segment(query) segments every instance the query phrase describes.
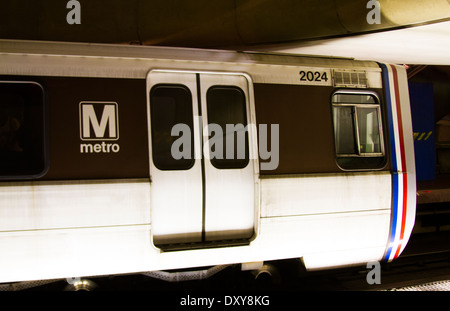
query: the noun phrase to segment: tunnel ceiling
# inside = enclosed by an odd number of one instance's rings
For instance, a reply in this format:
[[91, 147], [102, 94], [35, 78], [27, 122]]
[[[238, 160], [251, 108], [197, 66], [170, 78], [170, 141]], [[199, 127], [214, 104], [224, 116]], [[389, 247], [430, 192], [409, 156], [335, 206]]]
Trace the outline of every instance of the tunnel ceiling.
[[374, 7], [370, 4], [377, 1], [355, 0], [241, 0], [197, 0], [193, 1], [179, 0], [152, 1], [146, 0], [98, 0], [94, 1], [82, 0], [74, 1], [80, 3], [80, 24], [69, 24], [66, 19], [72, 7], [66, 7], [69, 1], [63, 0], [44, 0], [40, 1], [18, 0], [2, 0], [0, 6], [0, 39], [15, 39], [84, 42], [107, 43], [139, 43], [149, 45], [182, 46], [187, 47], [220, 47], [220, 48], [289, 42], [351, 35], [446, 20], [450, 19], [450, 0], [379, 0], [380, 8], [380, 23], [368, 23], [367, 16]]

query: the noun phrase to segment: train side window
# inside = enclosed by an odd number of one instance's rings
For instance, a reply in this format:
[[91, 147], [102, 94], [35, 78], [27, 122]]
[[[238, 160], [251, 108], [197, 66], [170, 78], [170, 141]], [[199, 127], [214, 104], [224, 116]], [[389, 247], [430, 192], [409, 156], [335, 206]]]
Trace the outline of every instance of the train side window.
[[213, 86], [207, 90], [207, 111], [208, 123], [211, 129], [215, 126], [219, 133], [214, 133], [214, 135], [210, 135], [211, 162], [213, 166], [219, 169], [238, 169], [246, 167], [249, 162], [248, 131], [247, 130], [246, 101], [245, 94], [240, 88], [232, 86]]
[[41, 177], [48, 170], [48, 165], [46, 147], [46, 130], [44, 90], [38, 83], [32, 82], [4, 81], [0, 81], [0, 179], [29, 179]]
[[[191, 168], [195, 163], [194, 154], [192, 96], [190, 90], [186, 87], [182, 85], [170, 84], [160, 84], [153, 87], [150, 92], [151, 120], [152, 148], [153, 163], [159, 170], [186, 170]], [[172, 144], [180, 137], [176, 136], [172, 136], [172, 128], [178, 124], [187, 125], [190, 130], [190, 144], [182, 144], [190, 147], [189, 156], [184, 156], [180, 157], [172, 155]], [[187, 136], [187, 133], [182, 134]]]
[[335, 147], [337, 162], [340, 167], [347, 170], [358, 169], [374, 169], [381, 168], [385, 162], [384, 146], [383, 142], [381, 116], [380, 105], [376, 94], [371, 92], [357, 92], [353, 93], [345, 92], [336, 92], [332, 97], [333, 121], [334, 125]]

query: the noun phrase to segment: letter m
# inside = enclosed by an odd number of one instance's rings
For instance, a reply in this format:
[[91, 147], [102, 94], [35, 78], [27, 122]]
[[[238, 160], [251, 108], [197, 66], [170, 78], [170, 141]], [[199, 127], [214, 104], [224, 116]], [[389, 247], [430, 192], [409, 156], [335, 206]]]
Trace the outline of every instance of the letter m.
[[118, 140], [119, 136], [118, 129], [118, 108], [117, 103], [111, 102], [110, 103], [104, 102], [80, 102], [80, 120], [81, 140]]

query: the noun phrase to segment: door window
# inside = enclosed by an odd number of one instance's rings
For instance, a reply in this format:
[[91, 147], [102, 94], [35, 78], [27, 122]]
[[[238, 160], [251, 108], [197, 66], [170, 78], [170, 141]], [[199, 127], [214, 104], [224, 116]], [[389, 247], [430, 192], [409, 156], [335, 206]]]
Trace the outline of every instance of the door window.
[[248, 138], [246, 108], [246, 100], [245, 95], [241, 89], [237, 87], [227, 86], [213, 86], [207, 90], [207, 115], [210, 132], [209, 143], [210, 141], [210, 159], [213, 166], [219, 169], [240, 169], [246, 167], [249, 162]]
[[[154, 165], [161, 170], [188, 170], [194, 165], [193, 128], [192, 96], [190, 91], [187, 87], [180, 85], [167, 85], [161, 84], [153, 87], [150, 93], [151, 110], [152, 153]], [[189, 148], [189, 150], [182, 150], [177, 153], [185, 156], [178, 156], [171, 151], [175, 141], [180, 138], [177, 134], [184, 135], [183, 140], [191, 141], [188, 143], [180, 144], [180, 148]], [[172, 129], [177, 125], [181, 126], [180, 128], [188, 130], [172, 135]]]

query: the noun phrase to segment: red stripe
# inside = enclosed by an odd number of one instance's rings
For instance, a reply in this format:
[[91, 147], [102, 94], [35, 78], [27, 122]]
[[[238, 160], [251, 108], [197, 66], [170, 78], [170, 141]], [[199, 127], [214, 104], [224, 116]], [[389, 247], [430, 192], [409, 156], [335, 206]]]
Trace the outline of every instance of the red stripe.
[[[399, 132], [400, 149], [401, 161], [402, 163], [400, 168], [402, 172], [403, 178], [403, 197], [402, 216], [402, 220], [400, 236], [400, 240], [403, 240], [404, 236], [406, 220], [407, 206], [407, 179], [406, 160], [404, 143], [403, 128], [401, 114], [401, 108], [399, 91], [398, 76], [397, 71], [394, 65], [390, 65], [393, 71], [394, 83], [395, 95], [397, 111], [397, 117]], [[402, 243], [400, 242], [394, 257], [395, 259], [399, 255]]]

